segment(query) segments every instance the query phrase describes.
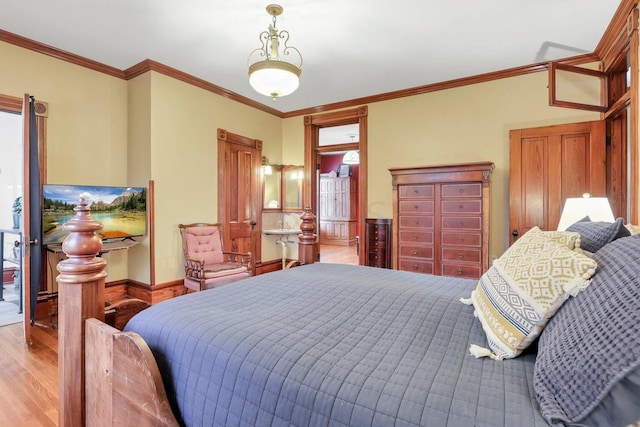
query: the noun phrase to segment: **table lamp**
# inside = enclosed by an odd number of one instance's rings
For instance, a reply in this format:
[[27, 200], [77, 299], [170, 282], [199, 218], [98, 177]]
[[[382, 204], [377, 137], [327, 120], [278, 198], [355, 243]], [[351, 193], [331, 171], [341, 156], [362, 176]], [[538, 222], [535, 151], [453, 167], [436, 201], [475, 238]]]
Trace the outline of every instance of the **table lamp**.
[[589, 193], [585, 193], [583, 197], [575, 198], [567, 198], [563, 209], [557, 229], [559, 231], [563, 231], [576, 222], [588, 216], [591, 221], [595, 221], [614, 222], [615, 220], [611, 207], [606, 197], [590, 197]]

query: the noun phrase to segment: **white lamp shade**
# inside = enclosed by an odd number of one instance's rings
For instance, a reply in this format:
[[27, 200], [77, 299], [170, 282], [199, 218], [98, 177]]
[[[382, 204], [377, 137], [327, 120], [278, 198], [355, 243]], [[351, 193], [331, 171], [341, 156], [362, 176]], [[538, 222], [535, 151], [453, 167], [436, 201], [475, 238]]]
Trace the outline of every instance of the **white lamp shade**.
[[352, 165], [359, 164], [359, 152], [357, 151], [348, 151], [343, 157], [343, 161], [341, 161], [345, 164], [350, 164]]
[[587, 216], [592, 221], [614, 222], [615, 220], [611, 207], [606, 197], [581, 197], [579, 198], [567, 198], [561, 216], [557, 229], [559, 231], [564, 231], [571, 225]]
[[292, 64], [286, 62], [273, 60], [271, 61], [263, 61], [252, 64], [249, 70], [249, 80], [250, 84], [258, 93], [275, 98], [288, 95], [294, 92], [299, 87], [299, 81], [300, 69]]

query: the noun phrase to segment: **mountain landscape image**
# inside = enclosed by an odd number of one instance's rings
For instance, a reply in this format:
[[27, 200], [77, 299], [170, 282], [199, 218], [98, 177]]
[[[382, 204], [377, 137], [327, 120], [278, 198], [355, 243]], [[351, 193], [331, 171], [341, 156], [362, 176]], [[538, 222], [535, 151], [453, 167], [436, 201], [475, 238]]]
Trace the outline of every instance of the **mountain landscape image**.
[[81, 198], [85, 200], [94, 218], [103, 224], [103, 229], [96, 232], [103, 240], [143, 236], [146, 232], [146, 188], [140, 187], [71, 186], [67, 185], [44, 185], [43, 190], [43, 244], [61, 243], [68, 233], [64, 229], [63, 225], [71, 219], [77, 213], [73, 210], [80, 202]]

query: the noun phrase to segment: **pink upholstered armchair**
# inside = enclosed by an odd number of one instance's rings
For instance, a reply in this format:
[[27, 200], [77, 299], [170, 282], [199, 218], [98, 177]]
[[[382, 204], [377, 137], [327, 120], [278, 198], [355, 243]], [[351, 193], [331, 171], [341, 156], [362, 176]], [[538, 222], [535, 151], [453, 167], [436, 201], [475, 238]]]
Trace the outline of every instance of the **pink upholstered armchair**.
[[252, 270], [252, 262], [251, 253], [228, 252], [223, 250], [222, 235], [222, 224], [195, 223], [186, 225], [180, 224], [179, 228], [182, 238], [183, 250], [185, 261], [185, 276], [184, 283], [186, 292], [190, 289], [196, 291], [217, 287], [249, 277]]

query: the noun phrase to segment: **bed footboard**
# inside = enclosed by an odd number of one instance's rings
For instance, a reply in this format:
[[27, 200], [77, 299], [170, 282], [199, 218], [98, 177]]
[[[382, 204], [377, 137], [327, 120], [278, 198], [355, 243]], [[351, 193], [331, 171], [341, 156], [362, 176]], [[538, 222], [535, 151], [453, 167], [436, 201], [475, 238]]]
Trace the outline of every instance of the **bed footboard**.
[[85, 356], [86, 380], [86, 419], [88, 427], [103, 426], [128, 425], [134, 423], [138, 426], [178, 426], [169, 404], [157, 364], [148, 346], [139, 335], [131, 332], [122, 332], [96, 319], [87, 319], [85, 334], [86, 339]]

